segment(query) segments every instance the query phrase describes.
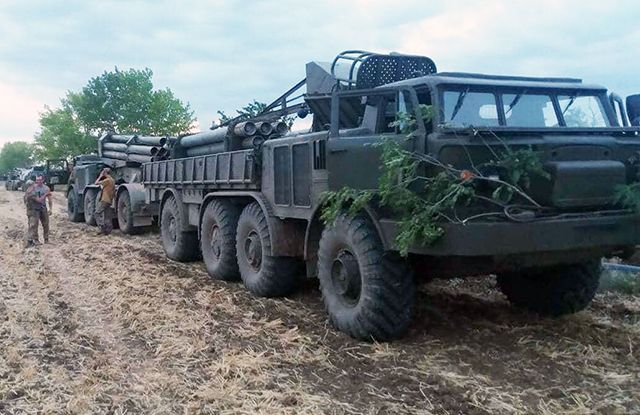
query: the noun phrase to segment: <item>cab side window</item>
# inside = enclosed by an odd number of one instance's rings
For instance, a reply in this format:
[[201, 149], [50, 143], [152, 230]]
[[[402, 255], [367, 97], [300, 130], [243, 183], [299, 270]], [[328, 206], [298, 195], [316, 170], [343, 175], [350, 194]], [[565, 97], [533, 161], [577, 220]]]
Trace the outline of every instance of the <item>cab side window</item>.
[[383, 104], [380, 109], [381, 111], [377, 131], [379, 133], [392, 133], [399, 134], [403, 129], [401, 124], [397, 125], [396, 121], [402, 123], [402, 118], [398, 114], [413, 114], [414, 111], [408, 91], [401, 91], [393, 95], [385, 95], [383, 98]]

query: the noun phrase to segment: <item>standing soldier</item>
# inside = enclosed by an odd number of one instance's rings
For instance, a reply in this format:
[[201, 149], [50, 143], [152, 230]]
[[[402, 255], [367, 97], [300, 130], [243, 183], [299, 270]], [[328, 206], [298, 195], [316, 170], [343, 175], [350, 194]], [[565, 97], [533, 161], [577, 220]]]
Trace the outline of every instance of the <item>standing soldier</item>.
[[30, 194], [33, 190], [34, 183], [32, 180], [28, 180], [25, 184], [26, 188], [23, 198], [25, 206], [27, 217], [27, 225], [28, 229], [27, 234], [26, 247], [30, 247], [35, 245], [30, 230], [32, 209], [31, 208], [31, 203], [29, 197]]
[[[39, 223], [42, 223], [44, 243], [49, 243], [49, 216], [52, 210], [52, 196], [49, 187], [44, 184], [44, 179], [42, 175], [37, 175], [35, 184], [31, 183], [26, 192], [24, 198], [27, 205], [27, 213], [29, 224], [27, 242], [28, 246], [32, 246], [39, 243], [38, 230]], [[46, 204], [48, 200], [48, 211]]]
[[112, 202], [113, 202], [115, 190], [115, 181], [110, 175], [110, 168], [104, 168], [94, 183], [100, 185], [102, 189], [101, 197], [96, 210], [96, 217], [100, 227], [99, 235], [109, 235], [113, 228]]

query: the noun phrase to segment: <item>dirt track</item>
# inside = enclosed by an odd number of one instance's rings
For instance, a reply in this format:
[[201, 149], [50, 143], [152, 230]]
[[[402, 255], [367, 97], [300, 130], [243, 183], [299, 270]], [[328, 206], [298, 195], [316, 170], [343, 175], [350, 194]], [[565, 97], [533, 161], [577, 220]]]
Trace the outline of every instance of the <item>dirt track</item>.
[[388, 344], [361, 344], [329, 328], [316, 287], [312, 283], [292, 298], [272, 300], [251, 298], [239, 284], [210, 281], [202, 264], [178, 264], [165, 259], [157, 233], [131, 237], [116, 232], [109, 238], [95, 236], [95, 228], [67, 222], [63, 195], [56, 192], [52, 229], [52, 244], [25, 250], [21, 244], [26, 223], [20, 192], [0, 191], [0, 413], [167, 413], [465, 413], [640, 413], [640, 297], [601, 293], [587, 312], [557, 320], [546, 320], [512, 309], [494, 288], [492, 279], [435, 283], [421, 289], [417, 319], [404, 340]]

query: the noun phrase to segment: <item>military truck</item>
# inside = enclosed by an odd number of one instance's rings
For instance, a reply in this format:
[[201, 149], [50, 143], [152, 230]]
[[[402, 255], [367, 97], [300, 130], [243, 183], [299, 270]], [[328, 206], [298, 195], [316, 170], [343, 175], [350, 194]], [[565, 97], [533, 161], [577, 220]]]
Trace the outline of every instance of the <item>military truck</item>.
[[15, 168], [8, 173], [5, 183], [5, 189], [12, 191], [18, 190], [21, 188], [23, 181], [22, 183], [21, 177], [26, 169]]
[[45, 176], [44, 176], [46, 185], [54, 192], [56, 185], [67, 185], [70, 174], [68, 162], [66, 159], [47, 159], [45, 167]]
[[95, 212], [97, 203], [100, 199], [101, 192], [100, 187], [94, 183], [100, 171], [107, 166], [112, 170], [111, 174], [116, 182], [116, 194], [113, 207], [116, 213], [113, 223], [125, 234], [135, 234], [152, 225], [157, 215], [157, 205], [152, 203], [145, 203], [145, 196], [144, 189], [141, 183], [141, 163], [156, 158], [163, 158], [167, 150], [163, 147], [167, 141], [167, 137], [149, 137], [134, 135], [118, 135], [111, 133], [106, 133], [98, 141], [98, 154], [79, 156], [75, 158], [67, 191], [68, 215], [72, 222], [84, 222], [92, 226], [97, 224]]
[[[143, 164], [143, 181], [147, 203], [159, 205], [159, 224], [165, 255], [176, 261], [191, 261], [201, 255], [212, 278], [224, 280], [241, 279], [248, 290], [259, 297], [289, 295], [299, 284], [304, 263], [307, 277], [318, 278], [329, 320], [336, 328], [358, 339], [388, 340], [400, 336], [410, 325], [417, 283], [428, 279], [496, 274], [498, 287], [514, 305], [553, 317], [585, 309], [596, 293], [600, 272], [600, 258], [636, 245], [640, 239], [640, 215], [614, 201], [617, 187], [638, 182], [640, 175], [640, 129], [630, 125], [622, 100], [602, 87], [571, 78], [542, 78], [437, 72], [435, 63], [428, 57], [348, 51], [338, 55], [331, 64], [308, 63], [306, 78], [270, 105], [253, 122], [274, 122], [285, 114], [313, 115], [310, 131], [267, 140], [254, 149], [234, 149], [230, 145], [211, 147], [211, 153]], [[429, 163], [419, 163], [419, 175], [426, 181], [445, 170], [469, 173], [477, 190], [493, 209], [481, 204], [463, 219], [442, 222], [443, 235], [432, 244], [412, 244], [405, 256], [399, 254], [397, 238], [401, 218], [374, 198], [354, 213], [346, 209], [331, 223], [322, 222], [323, 193], [345, 189], [378, 189], [381, 166], [381, 141], [392, 141]], [[536, 154], [548, 177], [532, 180], [527, 198], [533, 203], [506, 202], [495, 209], [491, 184], [505, 181], [502, 170], [476, 171], [504, 149], [528, 149]], [[219, 135], [207, 131], [189, 139], [201, 145], [214, 135], [231, 141], [239, 119], [222, 126]], [[412, 114], [415, 126], [409, 137], [398, 127], [399, 114]], [[301, 102], [294, 103], [293, 95], [306, 86]], [[422, 118], [421, 108], [432, 108], [432, 119]], [[633, 120], [640, 115], [635, 106]]]
[[5, 183], [6, 190], [26, 190], [25, 185], [28, 180], [35, 180], [36, 176], [41, 175], [44, 177], [45, 183], [53, 191], [56, 184], [66, 184], [69, 176], [67, 161], [63, 159], [48, 159], [45, 165], [31, 167], [23, 169], [17, 169], [12, 172]]

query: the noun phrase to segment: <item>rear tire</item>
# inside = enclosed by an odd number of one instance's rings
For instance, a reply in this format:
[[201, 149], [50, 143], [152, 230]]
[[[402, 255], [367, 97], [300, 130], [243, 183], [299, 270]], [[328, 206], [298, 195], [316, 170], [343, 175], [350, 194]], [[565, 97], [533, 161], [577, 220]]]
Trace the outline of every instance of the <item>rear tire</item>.
[[341, 213], [332, 225], [325, 228], [321, 236], [318, 254], [318, 276], [323, 299], [330, 321], [334, 327], [355, 338], [365, 340], [387, 341], [398, 337], [405, 332], [411, 321], [415, 299], [415, 287], [412, 274], [403, 259], [395, 253], [385, 252], [376, 230], [368, 218], [361, 215], [353, 217]]
[[262, 297], [275, 297], [287, 295], [297, 288], [299, 264], [296, 258], [271, 256], [267, 252], [271, 252], [271, 243], [267, 220], [259, 204], [254, 202], [246, 206], [239, 217], [236, 239], [236, 248], [238, 265], [241, 277], [246, 288], [255, 295]]
[[91, 226], [97, 226], [95, 211], [96, 200], [96, 196], [97, 192], [94, 190], [86, 190], [84, 196], [84, 213], [85, 223]]
[[236, 238], [237, 228], [240, 211], [238, 207], [226, 200], [214, 200], [206, 206], [202, 219], [201, 230], [201, 249], [203, 258], [210, 276], [215, 279], [227, 281], [235, 281], [239, 279], [239, 271], [236, 250]]
[[161, 215], [161, 236], [163, 247], [168, 258], [177, 261], [184, 262], [196, 260], [199, 255], [197, 235], [196, 232], [191, 232], [185, 231], [187, 224], [183, 223], [178, 207], [177, 201], [172, 196], [163, 204]]
[[67, 203], [68, 217], [70, 221], [76, 223], [84, 221], [84, 216], [82, 212], [79, 212], [79, 207], [77, 203], [77, 196], [72, 189], [68, 194], [67, 199]]
[[142, 229], [138, 227], [134, 227], [134, 222], [133, 211], [131, 207], [130, 196], [128, 191], [124, 190], [118, 197], [117, 202], [117, 217], [118, 227], [123, 233], [131, 235], [139, 233]]
[[513, 305], [547, 316], [559, 316], [574, 313], [582, 310], [588, 306], [594, 297], [598, 287], [601, 270], [600, 259], [575, 264], [559, 265], [544, 268], [528, 269], [517, 272], [502, 273], [497, 276], [497, 283], [499, 288]]

